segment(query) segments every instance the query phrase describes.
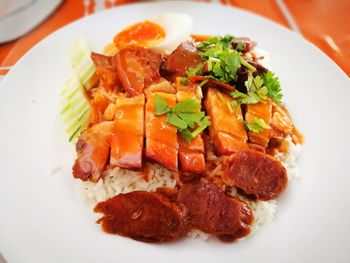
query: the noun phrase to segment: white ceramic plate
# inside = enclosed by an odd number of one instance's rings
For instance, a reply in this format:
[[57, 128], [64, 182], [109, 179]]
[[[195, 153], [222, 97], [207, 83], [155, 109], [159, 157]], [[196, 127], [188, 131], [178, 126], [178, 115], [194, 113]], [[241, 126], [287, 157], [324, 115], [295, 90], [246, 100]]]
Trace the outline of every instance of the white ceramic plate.
[[[298, 36], [267, 20], [239, 10], [213, 5], [177, 2], [132, 5], [100, 13], [74, 23], [56, 32], [37, 45], [21, 59], [1, 83], [0, 90], [0, 162], [1, 166], [0, 181], [0, 250], [9, 262], [150, 262], [350, 262], [349, 244], [350, 240], [349, 213], [350, 187], [349, 157], [350, 141], [348, 137], [350, 127], [349, 116], [350, 81], [334, 63], [316, 48]], [[285, 99], [297, 125], [305, 136], [305, 143], [300, 161], [301, 178], [290, 185], [280, 201], [276, 217], [273, 222], [263, 227], [255, 236], [235, 244], [187, 239], [169, 244], [147, 244], [116, 236], [103, 233], [94, 221], [93, 213], [87, 209], [77, 197], [69, 165], [64, 166], [62, 170], [51, 176], [50, 171], [55, 165], [62, 163], [72, 151], [72, 145], [68, 144], [60, 122], [58, 111], [59, 92], [70, 71], [67, 49], [77, 35], [82, 35], [90, 42], [94, 50], [99, 51], [123, 27], [137, 21], [163, 14], [169, 12], [186, 12], [195, 20], [195, 33], [214, 34], [230, 33], [240, 36], [248, 36], [258, 41], [260, 47], [269, 51], [273, 69], [280, 78], [284, 89]]]

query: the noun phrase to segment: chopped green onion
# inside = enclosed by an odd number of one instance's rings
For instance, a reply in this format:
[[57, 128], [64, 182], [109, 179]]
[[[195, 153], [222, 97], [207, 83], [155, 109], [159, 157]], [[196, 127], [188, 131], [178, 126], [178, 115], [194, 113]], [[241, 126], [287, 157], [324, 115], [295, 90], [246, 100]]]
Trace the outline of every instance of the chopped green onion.
[[256, 71], [256, 68], [244, 60], [242, 58], [241, 63], [242, 65], [251, 70], [254, 72]]
[[199, 87], [203, 87], [209, 80], [208, 78], [205, 78], [203, 81], [198, 84]]
[[222, 102], [225, 102], [224, 99], [223, 95], [219, 92], [218, 91], [217, 95]]
[[230, 102], [227, 102], [227, 106], [229, 110], [230, 113], [233, 113], [234, 112], [232, 108], [232, 106]]
[[180, 83], [184, 86], [187, 86], [188, 84], [188, 79], [185, 77], [182, 78]]

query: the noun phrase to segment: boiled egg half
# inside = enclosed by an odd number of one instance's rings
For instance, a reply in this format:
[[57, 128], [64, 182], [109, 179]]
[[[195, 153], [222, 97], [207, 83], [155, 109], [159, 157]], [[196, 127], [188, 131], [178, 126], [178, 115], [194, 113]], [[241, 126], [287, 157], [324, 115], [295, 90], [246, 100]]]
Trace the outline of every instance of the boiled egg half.
[[130, 45], [147, 47], [150, 48], [167, 53], [171, 52], [182, 42], [189, 39], [193, 30], [193, 22], [190, 16], [180, 13], [176, 13], [172, 14], [167, 14], [148, 20], [134, 24], [126, 28], [115, 36], [113, 41], [117, 48], [120, 49]]

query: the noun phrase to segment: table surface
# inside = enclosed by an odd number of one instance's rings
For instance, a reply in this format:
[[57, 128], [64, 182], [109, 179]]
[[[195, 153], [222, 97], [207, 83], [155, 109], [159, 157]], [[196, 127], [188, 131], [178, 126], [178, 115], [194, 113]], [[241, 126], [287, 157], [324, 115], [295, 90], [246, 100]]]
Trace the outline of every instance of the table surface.
[[[240, 8], [258, 14], [276, 22], [300, 34], [317, 46], [339, 65], [348, 76], [350, 76], [350, 31], [348, 27], [348, 20], [347, 13], [350, 9], [350, 0], [338, 0], [334, 1], [328, 0], [258, 0], [194, 0], [198, 2], [213, 2]], [[102, 10], [111, 8], [115, 6], [141, 1], [139, 0], [63, 0], [61, 5], [42, 23], [27, 34], [16, 40], [5, 44], [0, 44], [0, 75], [6, 75], [14, 64], [34, 45], [50, 33], [63, 26], [75, 20]], [[10, 2], [14, 0], [4, 0], [3, 3]]]

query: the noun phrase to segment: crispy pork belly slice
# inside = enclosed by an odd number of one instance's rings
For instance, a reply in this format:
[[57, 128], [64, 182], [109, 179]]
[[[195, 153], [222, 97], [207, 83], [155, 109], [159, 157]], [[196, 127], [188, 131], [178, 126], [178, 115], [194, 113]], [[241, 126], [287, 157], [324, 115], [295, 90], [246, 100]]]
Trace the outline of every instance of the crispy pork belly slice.
[[165, 115], [156, 116], [154, 112], [155, 106], [154, 107], [156, 94], [160, 96], [166, 100], [169, 107], [173, 107], [176, 103], [176, 95], [159, 92], [155, 93], [151, 93], [147, 96], [145, 125], [146, 127], [146, 156], [151, 159], [172, 170], [178, 170], [178, 151], [177, 128], [166, 122], [167, 116]]
[[145, 100], [143, 95], [129, 98], [118, 98], [115, 105], [115, 115], [113, 123], [113, 134], [111, 142], [111, 151], [110, 162], [111, 166], [117, 166], [123, 168], [142, 168], [142, 162], [143, 142], [144, 134], [144, 110]]
[[120, 194], [103, 202], [98, 203], [94, 209], [95, 212], [104, 214], [96, 223], [101, 224], [103, 230], [109, 233], [117, 234], [146, 242], [164, 242], [174, 240], [184, 235], [188, 230], [188, 209], [181, 203], [174, 202], [164, 194], [156, 192], [135, 191], [125, 194]]
[[178, 196], [178, 201], [181, 202], [189, 209], [190, 221], [191, 226], [198, 229], [216, 236], [222, 241], [231, 242], [243, 237], [249, 234], [251, 230], [251, 225], [253, 221], [253, 214], [251, 209], [247, 203], [235, 197], [226, 196], [224, 192], [213, 184], [199, 181], [197, 182], [184, 184], [179, 191]]
[[286, 170], [279, 161], [268, 155], [260, 152], [249, 149], [234, 153], [224, 161], [224, 171], [222, 178], [225, 184], [230, 186], [234, 186], [242, 190], [248, 195], [252, 195], [261, 200], [269, 200], [278, 198], [287, 186], [287, 177]]
[[[178, 133], [179, 149], [179, 158], [182, 170], [185, 173], [189, 173], [200, 174], [206, 171], [205, 159], [204, 154], [205, 153], [204, 148], [204, 143], [202, 138], [200, 134], [193, 139], [189, 142], [183, 139], [181, 135]], [[197, 97], [193, 87], [181, 85], [181, 78], [177, 78], [177, 92], [176, 96], [178, 102], [191, 98], [197, 100], [200, 104], [200, 98]]]
[[209, 134], [213, 141], [215, 151], [217, 155], [228, 155], [248, 147], [247, 142], [247, 136], [243, 121], [242, 113], [239, 106], [232, 106], [232, 111], [231, 113], [228, 104], [234, 100], [228, 95], [219, 91], [214, 88], [209, 88], [205, 102], [206, 111], [210, 118], [211, 124], [209, 127]]
[[[184, 139], [179, 137], [179, 158], [181, 165], [182, 170], [184, 173], [188, 173], [199, 174], [203, 173], [206, 171], [206, 167], [204, 153], [204, 146], [203, 141], [200, 135], [197, 136], [197, 137], [193, 139], [190, 143], [187, 143]], [[187, 145], [191, 143], [191, 146]]]
[[269, 128], [266, 128], [262, 131], [258, 133], [253, 132], [249, 131], [248, 134], [248, 139], [250, 144], [254, 144], [260, 146], [264, 149], [267, 147], [270, 139], [271, 130], [270, 126], [272, 118], [272, 104], [270, 99], [266, 100], [267, 101], [256, 103], [258, 104], [247, 104], [246, 112], [245, 117], [245, 121], [249, 123], [254, 122], [254, 118], [258, 118], [263, 120], [264, 122], [268, 127]]
[[80, 179], [84, 181], [90, 180], [96, 182], [100, 179], [107, 163], [110, 151], [110, 142], [112, 134], [113, 122], [101, 122], [90, 127], [83, 131], [79, 137], [76, 145], [77, 157], [74, 164], [73, 169], [73, 176]]

